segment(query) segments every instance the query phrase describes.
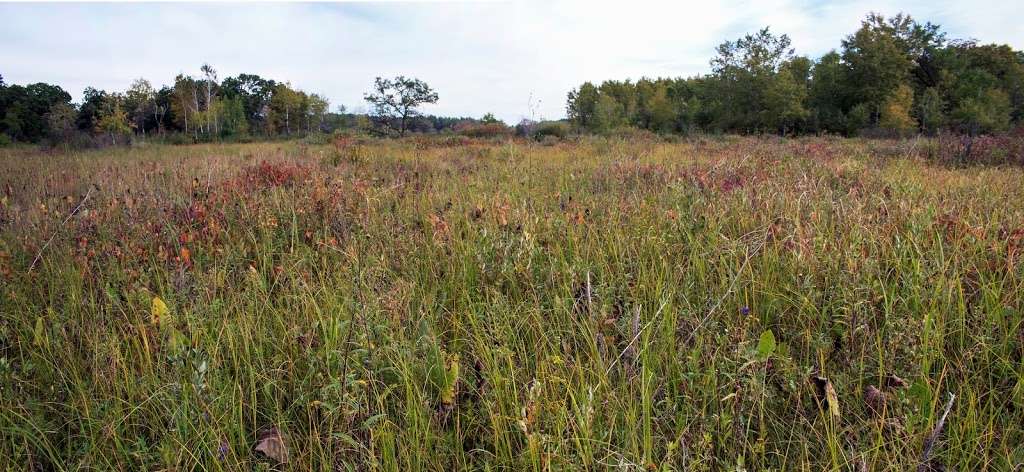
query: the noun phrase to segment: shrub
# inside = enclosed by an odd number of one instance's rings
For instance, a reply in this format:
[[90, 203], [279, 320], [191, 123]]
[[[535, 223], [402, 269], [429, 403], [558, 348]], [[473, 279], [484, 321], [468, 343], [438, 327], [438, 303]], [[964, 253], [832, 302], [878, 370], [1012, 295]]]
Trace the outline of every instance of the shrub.
[[303, 143], [310, 145], [322, 145], [330, 143], [330, 136], [325, 133], [319, 132], [315, 132], [307, 135], [303, 138]]
[[620, 126], [611, 130], [608, 134], [609, 137], [629, 141], [656, 141], [660, 138], [657, 134], [649, 130], [628, 126]]
[[8, 146], [12, 144], [12, 141], [10, 137], [3, 133], [0, 133], [0, 147], [3, 147]]
[[482, 123], [467, 126], [458, 130], [458, 134], [473, 138], [504, 138], [513, 135], [513, 130], [507, 126], [501, 123]]
[[336, 151], [329, 155], [325, 162], [330, 165], [336, 166], [343, 162], [356, 163], [361, 162], [367, 157], [368, 153], [365, 145], [367, 140], [361, 137], [347, 134], [336, 134], [332, 142]]
[[559, 121], [547, 121], [538, 123], [533, 127], [531, 135], [536, 141], [542, 141], [546, 139], [550, 136], [556, 139], [563, 139], [568, 136], [570, 132], [570, 128], [567, 123]]
[[537, 124], [535, 121], [528, 119], [523, 118], [514, 128], [515, 130], [515, 135], [521, 137], [532, 137], [533, 131]]
[[193, 137], [189, 135], [182, 133], [168, 133], [163, 137], [163, 141], [167, 144], [178, 145], [193, 144], [195, 141]]
[[1011, 131], [992, 135], [975, 136], [947, 133], [942, 133], [936, 138], [935, 142], [926, 148], [923, 153], [926, 158], [948, 165], [1024, 165], [1024, 127], [1019, 127]]
[[239, 183], [247, 185], [251, 188], [263, 188], [285, 186], [291, 185], [307, 177], [310, 172], [309, 168], [299, 164], [291, 163], [274, 163], [266, 161], [262, 161], [257, 165], [248, 167], [244, 169], [239, 178]]

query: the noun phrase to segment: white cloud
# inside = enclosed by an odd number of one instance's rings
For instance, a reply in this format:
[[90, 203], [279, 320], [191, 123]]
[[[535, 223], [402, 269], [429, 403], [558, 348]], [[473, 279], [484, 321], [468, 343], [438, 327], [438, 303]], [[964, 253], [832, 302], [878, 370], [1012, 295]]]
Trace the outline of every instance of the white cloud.
[[566, 92], [584, 81], [665, 76], [685, 76], [706, 72], [716, 44], [768, 25], [776, 32], [789, 34], [798, 53], [816, 56], [836, 47], [870, 10], [889, 15], [905, 10], [919, 20], [940, 23], [951, 37], [973, 37], [985, 42], [1008, 43], [1020, 50], [1024, 44], [1024, 30], [1015, 23], [1024, 7], [1012, 2], [935, 3], [922, 1], [814, 2], [792, 0], [675, 2], [636, 1], [620, 2], [536, 0], [483, 3], [273, 4], [0, 4], [5, 26], [0, 31], [0, 72], [8, 83], [48, 82], [60, 84], [78, 99], [84, 86], [123, 91], [135, 77], [146, 77], [156, 84], [169, 83], [178, 72], [196, 73], [203, 62], [214, 64], [222, 77], [247, 72], [290, 82], [297, 87], [329, 96], [333, 105], [359, 106], [374, 77], [401, 74], [421, 77], [437, 89], [442, 101], [426, 111], [440, 114], [478, 116], [491, 110], [510, 123], [530, 114], [531, 96], [539, 117], [563, 117]]

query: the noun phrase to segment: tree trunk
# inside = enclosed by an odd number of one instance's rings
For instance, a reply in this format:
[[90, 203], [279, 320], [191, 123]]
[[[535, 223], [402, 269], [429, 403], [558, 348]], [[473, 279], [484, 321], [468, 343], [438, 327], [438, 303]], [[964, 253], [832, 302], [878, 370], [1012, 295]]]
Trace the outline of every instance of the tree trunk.
[[187, 104], [184, 97], [181, 98], [183, 117], [184, 123], [185, 133], [188, 134], [188, 130], [187, 109]]
[[[199, 105], [197, 91], [195, 87], [192, 88], [194, 106], [197, 114], [201, 112]], [[198, 132], [204, 132], [203, 122], [201, 119], [198, 124]]]

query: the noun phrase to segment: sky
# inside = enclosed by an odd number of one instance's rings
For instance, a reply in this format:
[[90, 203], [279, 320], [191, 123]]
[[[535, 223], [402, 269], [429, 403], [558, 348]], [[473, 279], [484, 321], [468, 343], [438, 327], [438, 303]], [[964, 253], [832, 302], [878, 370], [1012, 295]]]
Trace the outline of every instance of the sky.
[[816, 57], [840, 46], [840, 41], [856, 29], [869, 11], [890, 15], [905, 11], [918, 20], [940, 24], [950, 38], [968, 38], [1024, 49], [1024, 2], [1019, 0], [933, 1], [810, 1], [788, 0], [740, 1], [604, 1], [511, 0], [478, 2], [242, 3], [0, 3], [0, 74], [7, 83], [45, 82], [60, 85], [79, 101], [85, 86], [121, 92], [140, 76], [158, 87], [181, 73], [199, 76], [202, 63], [210, 63], [222, 78], [247, 72], [289, 83], [294, 87], [329, 98], [332, 110], [341, 105], [358, 112], [366, 109], [363, 97], [377, 76], [405, 75], [423, 79], [439, 93], [440, 101], [422, 111], [439, 115], [479, 117], [489, 112], [512, 124], [523, 118], [554, 119], [565, 117], [566, 93], [585, 81], [689, 76], [708, 72], [715, 46], [766, 26], [776, 33], [788, 33], [798, 54]]

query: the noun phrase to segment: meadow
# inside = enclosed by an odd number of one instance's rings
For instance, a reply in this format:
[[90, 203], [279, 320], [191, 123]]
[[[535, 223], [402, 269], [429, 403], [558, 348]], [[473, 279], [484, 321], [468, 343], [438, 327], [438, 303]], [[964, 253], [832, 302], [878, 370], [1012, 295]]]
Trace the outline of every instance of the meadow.
[[930, 140], [701, 137], [671, 140], [637, 137], [534, 142], [428, 138], [171, 146], [155, 145], [68, 152], [0, 148], [0, 470], [913, 470], [1018, 470], [1024, 462], [1024, 169], [1012, 166], [949, 166], [927, 159]]

